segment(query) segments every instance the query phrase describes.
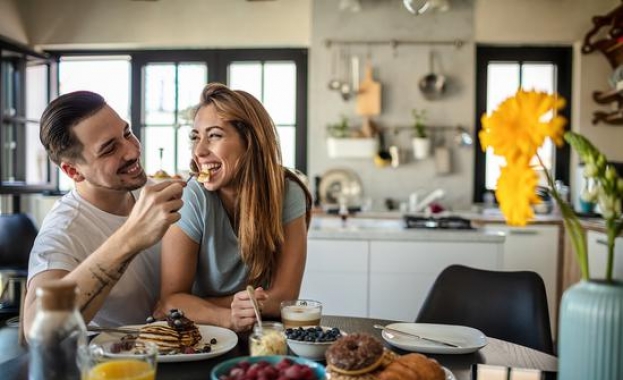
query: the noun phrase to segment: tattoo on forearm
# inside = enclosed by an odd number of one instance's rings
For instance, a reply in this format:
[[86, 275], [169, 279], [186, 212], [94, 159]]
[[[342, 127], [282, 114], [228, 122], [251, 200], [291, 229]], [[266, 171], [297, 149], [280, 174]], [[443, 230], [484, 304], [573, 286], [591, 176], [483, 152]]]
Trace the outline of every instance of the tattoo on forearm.
[[86, 301], [80, 309], [83, 312], [88, 309], [91, 304], [106, 288], [111, 287], [118, 282], [121, 277], [129, 265], [131, 258], [119, 264], [121, 265], [115, 270], [111, 270], [103, 267], [97, 264], [93, 267], [89, 268], [89, 270], [95, 280], [97, 280], [97, 285], [93, 288], [92, 292], [85, 293]]

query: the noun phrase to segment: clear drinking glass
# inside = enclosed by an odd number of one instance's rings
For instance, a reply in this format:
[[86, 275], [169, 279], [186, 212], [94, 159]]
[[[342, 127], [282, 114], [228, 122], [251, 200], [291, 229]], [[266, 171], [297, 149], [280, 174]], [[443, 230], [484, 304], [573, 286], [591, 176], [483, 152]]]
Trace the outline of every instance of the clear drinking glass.
[[314, 300], [300, 299], [296, 300], [286, 301], [281, 302], [281, 314], [282, 322], [285, 328], [294, 328], [302, 326], [319, 326], [322, 314], [322, 303]]
[[92, 344], [88, 346], [83, 346], [79, 352], [79, 360], [82, 376], [82, 380], [155, 380], [157, 363], [158, 347], [154, 343], [148, 342], [141, 342], [127, 341], [123, 342], [115, 341], [111, 341], [98, 344]]

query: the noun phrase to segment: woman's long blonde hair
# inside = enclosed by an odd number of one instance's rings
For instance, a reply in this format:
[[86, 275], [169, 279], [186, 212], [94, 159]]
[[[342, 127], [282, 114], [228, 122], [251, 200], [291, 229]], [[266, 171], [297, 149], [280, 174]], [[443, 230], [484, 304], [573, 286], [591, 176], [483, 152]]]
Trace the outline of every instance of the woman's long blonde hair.
[[238, 187], [238, 198], [233, 217], [237, 223], [240, 253], [243, 261], [249, 268], [248, 283], [256, 286], [269, 285], [277, 262], [277, 256], [282, 250], [284, 239], [284, 232], [282, 217], [286, 177], [291, 178], [301, 185], [306, 194], [306, 220], [309, 227], [311, 204], [311, 196], [307, 188], [296, 175], [283, 167], [277, 131], [272, 120], [263, 105], [249, 93], [239, 90], [232, 90], [220, 83], [210, 83], [203, 89], [197, 110], [213, 103], [217, 114], [225, 121], [229, 123], [237, 130], [246, 146], [246, 154], [240, 159], [238, 171], [233, 180], [233, 185]]

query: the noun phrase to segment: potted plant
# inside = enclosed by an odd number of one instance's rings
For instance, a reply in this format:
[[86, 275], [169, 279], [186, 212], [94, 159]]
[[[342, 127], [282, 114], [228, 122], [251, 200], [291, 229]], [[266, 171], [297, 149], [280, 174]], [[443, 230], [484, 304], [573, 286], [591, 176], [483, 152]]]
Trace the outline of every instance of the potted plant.
[[[539, 180], [531, 158], [536, 157], [547, 178], [551, 194], [561, 211], [566, 233], [569, 237], [579, 263], [582, 279], [564, 292], [560, 308], [560, 322], [558, 339], [560, 364], [559, 379], [623, 379], [623, 305], [623, 281], [613, 278], [615, 240], [623, 228], [621, 204], [623, 197], [623, 181], [606, 158], [590, 141], [580, 134], [564, 131], [565, 119], [556, 112], [564, 107], [564, 100], [560, 96], [534, 91], [519, 90], [516, 95], [502, 102], [493, 113], [482, 117], [482, 129], [479, 136], [483, 150], [491, 147], [496, 155], [504, 156], [506, 162], [497, 183], [496, 197], [509, 225], [525, 225], [533, 216], [533, 206], [540, 201], [535, 192]], [[568, 202], [559, 193], [553, 179], [536, 152], [547, 136], [559, 146], [566, 140], [585, 163], [584, 175], [596, 185], [596, 200], [602, 212], [607, 239], [607, 262], [605, 280], [590, 278], [587, 246], [584, 228]], [[554, 116], [548, 120], [543, 118], [551, 112]]]
[[424, 122], [426, 118], [426, 110], [422, 109], [423, 110], [412, 109], [412, 115], [414, 119], [413, 130], [414, 128], [414, 135], [412, 139], [412, 142], [414, 158], [419, 160], [427, 158], [429, 156], [431, 148], [431, 141], [428, 135]]
[[356, 137], [356, 133], [354, 133], [346, 116], [341, 115], [339, 122], [327, 126], [328, 135], [327, 142], [328, 157], [333, 158], [369, 158], [374, 157], [376, 150], [376, 141], [372, 138], [368, 138]]

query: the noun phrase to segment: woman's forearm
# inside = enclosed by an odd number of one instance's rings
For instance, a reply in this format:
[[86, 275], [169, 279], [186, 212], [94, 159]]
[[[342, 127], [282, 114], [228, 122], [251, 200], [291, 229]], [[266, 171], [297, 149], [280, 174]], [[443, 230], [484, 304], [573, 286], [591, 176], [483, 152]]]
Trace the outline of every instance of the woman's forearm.
[[186, 316], [197, 323], [215, 325], [227, 328], [232, 328], [231, 311], [229, 304], [223, 307], [220, 302], [213, 302], [208, 299], [203, 299], [199, 297], [185, 293], [177, 293], [168, 296], [160, 302], [153, 315], [158, 319], [161, 318], [167, 314], [170, 309], [177, 309], [183, 311]]

